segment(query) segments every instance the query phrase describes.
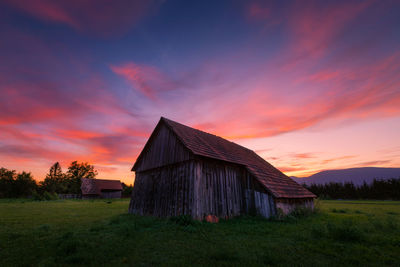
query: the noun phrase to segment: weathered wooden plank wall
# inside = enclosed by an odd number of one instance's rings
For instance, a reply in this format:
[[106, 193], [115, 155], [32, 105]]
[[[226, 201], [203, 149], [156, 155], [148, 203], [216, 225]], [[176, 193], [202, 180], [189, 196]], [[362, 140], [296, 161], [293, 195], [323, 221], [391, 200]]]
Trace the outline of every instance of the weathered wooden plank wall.
[[190, 151], [185, 148], [176, 137], [174, 133], [169, 130], [165, 125], [161, 125], [159, 129], [153, 139], [150, 146], [147, 147], [145, 151], [144, 150], [141, 158], [137, 164], [136, 172], [140, 172], [142, 171], [160, 167], [175, 163], [184, 161], [192, 158]]
[[246, 172], [245, 181], [244, 180], [245, 188], [244, 201], [245, 199], [244, 207], [245, 209], [244, 214], [259, 215], [268, 218], [276, 214], [276, 209], [274, 199], [259, 183], [250, 173]]
[[198, 160], [196, 164], [194, 196], [195, 201], [192, 216], [193, 218], [200, 219], [207, 215], [215, 215], [223, 218], [237, 216], [243, 213], [243, 193], [242, 180], [246, 170], [242, 168], [234, 165], [221, 163], [217, 161], [203, 160]]
[[162, 217], [176, 216], [184, 214], [192, 214], [193, 202], [193, 193], [194, 161], [187, 161], [142, 172], [136, 174], [135, 183], [132, 194], [129, 210], [129, 212], [142, 215], [150, 215]]
[[137, 172], [129, 210], [132, 213], [143, 215], [150, 215], [163, 217], [176, 216], [184, 214], [190, 215], [196, 219], [202, 219], [208, 215], [214, 215], [223, 218], [229, 218], [243, 214], [258, 214], [265, 217], [269, 217], [275, 214], [275, 207], [273, 198], [262, 189], [243, 167], [219, 161], [215, 161], [203, 159], [198, 159], [178, 163], [142, 172]]

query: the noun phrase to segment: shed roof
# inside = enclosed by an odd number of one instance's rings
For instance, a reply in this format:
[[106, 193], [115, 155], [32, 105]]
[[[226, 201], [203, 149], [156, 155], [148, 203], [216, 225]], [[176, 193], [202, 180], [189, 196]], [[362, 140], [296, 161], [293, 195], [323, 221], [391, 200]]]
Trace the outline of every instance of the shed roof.
[[[189, 127], [171, 120], [162, 117], [159, 123], [165, 123], [169, 129], [173, 131], [186, 148], [196, 155], [242, 165], [276, 198], [312, 198], [316, 197], [315, 195], [297, 183], [267, 162], [253, 151], [223, 138]], [[137, 161], [139, 161], [140, 154]]]
[[122, 186], [121, 182], [118, 180], [114, 180], [96, 179], [82, 178], [82, 182], [81, 186], [82, 194], [100, 194], [102, 190], [112, 190], [119, 191], [123, 189]]

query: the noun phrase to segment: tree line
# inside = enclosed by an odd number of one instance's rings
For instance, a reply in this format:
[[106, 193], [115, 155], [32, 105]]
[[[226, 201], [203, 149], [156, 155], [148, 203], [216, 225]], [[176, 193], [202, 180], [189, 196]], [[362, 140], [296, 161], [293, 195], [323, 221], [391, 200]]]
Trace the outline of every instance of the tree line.
[[76, 194], [81, 194], [81, 178], [88, 178], [93, 179], [98, 174], [93, 165], [91, 165], [85, 162], [80, 163], [74, 160], [69, 166], [66, 173], [62, 173], [61, 165], [57, 162], [52, 165], [48, 173], [43, 181], [37, 183], [30, 172], [24, 172], [18, 173], [14, 170], [9, 170], [5, 168], [0, 168], [0, 198], [8, 198], [29, 197], [33, 195]]
[[[98, 173], [94, 166], [84, 162], [72, 161], [68, 167], [67, 171], [64, 173], [59, 162], [54, 163], [50, 168], [44, 180], [39, 182], [36, 182], [31, 173], [23, 171], [18, 173], [14, 170], [9, 170], [5, 168], [0, 168], [0, 198], [17, 198], [32, 197], [39, 200], [45, 199], [49, 200], [58, 198], [58, 194], [81, 194], [81, 179], [84, 178], [95, 179]], [[133, 187], [122, 183], [123, 190], [122, 195], [125, 197], [130, 197]]]
[[341, 183], [337, 183], [333, 182], [325, 184], [319, 184], [303, 185], [310, 191], [315, 194], [320, 198], [325, 199], [365, 199], [388, 200], [400, 200], [400, 178], [394, 178], [386, 180], [374, 179], [372, 183], [368, 184], [365, 182], [361, 185], [355, 185], [351, 182]]

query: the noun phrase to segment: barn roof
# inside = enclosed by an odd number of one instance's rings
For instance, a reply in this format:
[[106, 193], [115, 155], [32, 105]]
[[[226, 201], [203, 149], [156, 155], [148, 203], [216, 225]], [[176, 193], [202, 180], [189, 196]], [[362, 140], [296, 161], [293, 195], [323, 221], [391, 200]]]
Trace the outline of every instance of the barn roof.
[[118, 180], [114, 180], [96, 179], [82, 178], [82, 184], [81, 186], [82, 194], [100, 194], [102, 190], [114, 190], [116, 191], [121, 190], [122, 192], [122, 185], [120, 181]]
[[[159, 123], [165, 123], [167, 127], [175, 133], [177, 137], [183, 144], [187, 148], [196, 155], [238, 164], [245, 166], [248, 171], [276, 198], [312, 198], [316, 196], [297, 183], [267, 162], [253, 151], [237, 144], [212, 134], [207, 133], [184, 125], [162, 117]], [[140, 158], [140, 154], [138, 158], [137, 163]]]

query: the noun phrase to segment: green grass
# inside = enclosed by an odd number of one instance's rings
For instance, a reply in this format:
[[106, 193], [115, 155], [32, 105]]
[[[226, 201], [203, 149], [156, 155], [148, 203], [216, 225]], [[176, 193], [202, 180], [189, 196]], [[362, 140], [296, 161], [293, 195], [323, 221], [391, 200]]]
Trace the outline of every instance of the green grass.
[[129, 200], [121, 200], [109, 202], [102, 200], [89, 201], [81, 200], [64, 200], [40, 202], [17, 200], [0, 200], [0, 266], [51, 266], [80, 265], [107, 266], [189, 265], [228, 266], [237, 265], [260, 266], [273, 265], [294, 266], [319, 265], [400, 266], [400, 202], [388, 201], [324, 201], [320, 203], [320, 212], [306, 217], [290, 217], [283, 221], [269, 220], [253, 217], [242, 217], [214, 224], [190, 221], [186, 218], [160, 219], [127, 214]]

